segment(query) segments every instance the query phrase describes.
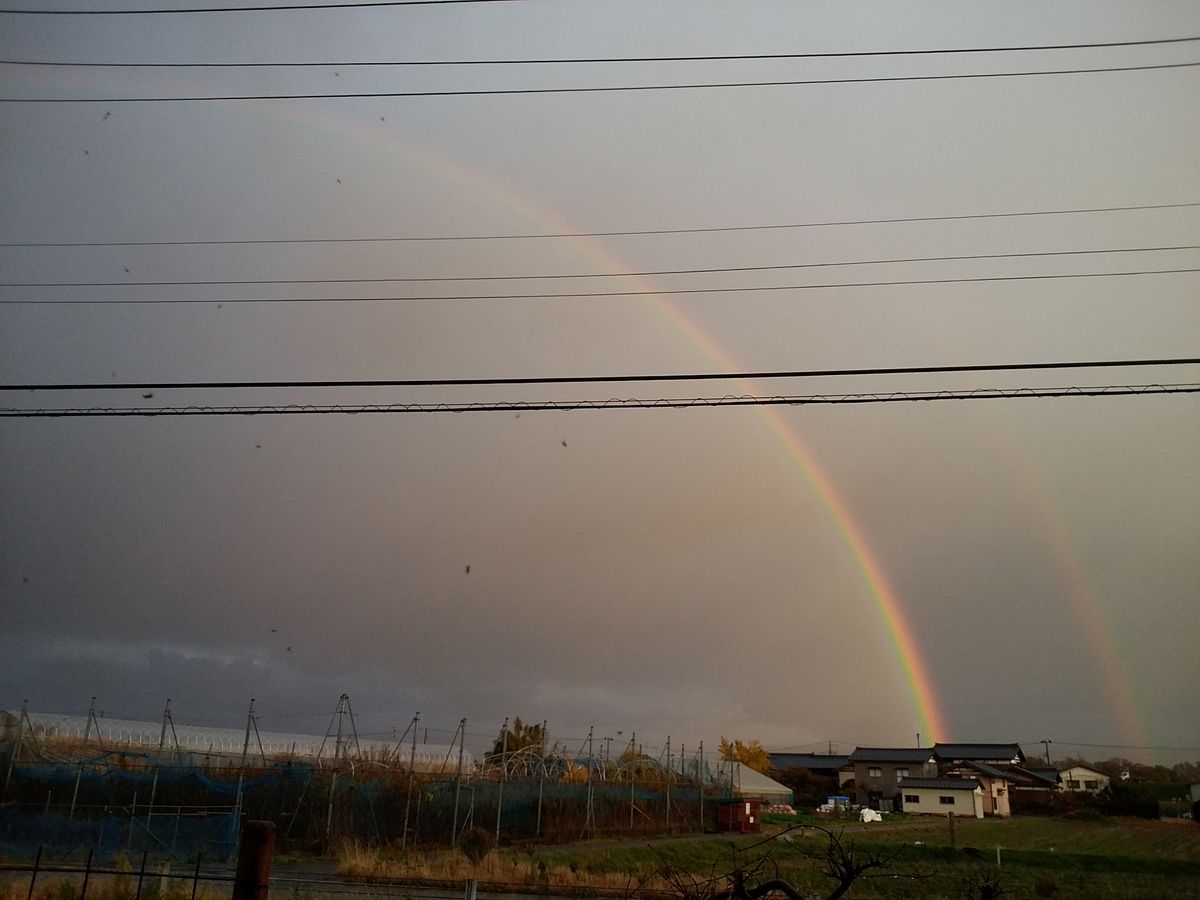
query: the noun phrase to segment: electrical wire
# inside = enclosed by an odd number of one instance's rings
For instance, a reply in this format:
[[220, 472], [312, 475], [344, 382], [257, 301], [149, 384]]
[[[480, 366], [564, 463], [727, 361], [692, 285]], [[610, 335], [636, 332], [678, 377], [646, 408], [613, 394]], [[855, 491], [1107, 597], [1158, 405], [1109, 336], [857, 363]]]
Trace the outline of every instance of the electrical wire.
[[906, 257], [750, 266], [717, 267], [616, 272], [590, 272], [546, 274], [432, 276], [395, 276], [363, 278], [305, 279], [275, 279], [115, 282], [0, 282], [0, 287], [75, 287], [172, 286], [266, 285], [377, 283], [430, 283], [625, 278], [679, 275], [784, 271], [823, 268], [954, 261], [970, 261], [1080, 256], [1122, 253], [1168, 252], [1200, 249], [1200, 244], [1184, 244], [1141, 247], [1124, 247], [1092, 249], [917, 257]]
[[246, 239], [44, 242], [0, 242], [0, 247], [11, 248], [127, 247], [171, 246], [237, 246], [246, 245], [429, 242], [562, 239], [611, 237], [698, 234], [910, 223], [947, 222], [956, 221], [1175, 209], [1200, 207], [1200, 200], [1175, 203], [986, 213], [847, 220], [837, 220], [791, 223], [641, 230], [474, 235], [393, 236], [348, 238]]
[[0, 418], [157, 417], [232, 416], [340, 415], [423, 413], [452, 413], [654, 409], [671, 409], [717, 407], [874, 404], [963, 400], [1027, 399], [1200, 393], [1200, 384], [1147, 384], [1143, 385], [1109, 385], [1078, 387], [952, 390], [917, 392], [858, 393], [833, 395], [739, 396], [643, 399], [637, 398], [613, 398], [606, 400], [467, 402], [463, 403], [315, 404], [240, 406], [120, 407], [40, 408], [32, 409], [0, 408]]
[[294, 62], [101, 62], [0, 59], [0, 64], [19, 66], [106, 68], [202, 68], [210, 69], [345, 68], [492, 66], [665, 63], [682, 62], [715, 62], [894, 57], [1053, 51], [1084, 49], [1122, 48], [1190, 43], [1200, 41], [1200, 36], [1122, 41], [976, 47], [938, 48], [898, 50], [836, 51], [779, 53], [596, 57], [502, 58], [441, 60], [314, 61]]
[[[716, 294], [751, 293], [913, 285], [958, 284], [1141, 276], [1200, 272], [1200, 267], [1139, 270], [1115, 272], [973, 277], [967, 278], [927, 279], [735, 287], [591, 292], [449, 295], [441, 296], [304, 298], [298, 297], [274, 298], [201, 298], [94, 299], [88, 300], [55, 298], [39, 300], [21, 299], [0, 299], [0, 305], [123, 305], [248, 304], [383, 303], [424, 302], [478, 300], [521, 300]], [[277, 283], [330, 283], [317, 281], [309, 282], [274, 282]], [[106, 286], [80, 284], [75, 286]], [[153, 286], [150, 282], [138, 284]]]
[[1199, 61], [1141, 65], [989, 72], [757, 81], [560, 87], [455, 89], [415, 91], [373, 91], [321, 93], [262, 94], [111, 97], [44, 97], [0, 98], [2, 104], [103, 104], [260, 101], [338, 99], [474, 97], [494, 96], [616, 93], [825, 85], [939, 81], [1131, 72], [1195, 68], [1200, 66]]
[[216, 389], [412, 387], [487, 386], [677, 382], [723, 380], [766, 380], [831, 377], [998, 372], [1104, 368], [1200, 366], [1200, 357], [1075, 361], [1047, 361], [1043, 362], [823, 369], [779, 371], [573, 376], [428, 379], [241, 381], [174, 382], [33, 384], [0, 384], [0, 391], [19, 392], [55, 391]]
[[122, 8], [74, 10], [63, 10], [28, 8], [0, 8], [0, 14], [39, 16], [109, 16], [190, 14], [326, 10], [442, 5], [515, 3], [526, 0], [350, 0], [342, 3], [332, 2], [305, 4], [279, 4], [254, 6], [208, 7]]

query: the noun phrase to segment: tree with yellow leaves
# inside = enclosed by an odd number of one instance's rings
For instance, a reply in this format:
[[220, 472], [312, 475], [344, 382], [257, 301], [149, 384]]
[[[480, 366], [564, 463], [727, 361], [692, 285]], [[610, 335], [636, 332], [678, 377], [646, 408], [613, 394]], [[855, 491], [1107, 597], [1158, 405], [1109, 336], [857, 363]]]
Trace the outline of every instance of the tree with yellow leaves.
[[770, 756], [759, 740], [755, 739], [746, 743], [736, 739], [731, 742], [721, 735], [719, 746], [721, 760], [739, 762], [755, 771], [764, 774], [771, 768]]

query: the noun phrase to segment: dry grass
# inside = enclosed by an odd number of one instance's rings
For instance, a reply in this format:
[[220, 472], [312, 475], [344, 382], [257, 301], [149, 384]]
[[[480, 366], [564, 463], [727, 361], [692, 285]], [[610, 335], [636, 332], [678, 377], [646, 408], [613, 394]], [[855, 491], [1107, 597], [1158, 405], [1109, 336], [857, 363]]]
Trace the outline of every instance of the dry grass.
[[531, 892], [628, 894], [635, 888], [642, 892], [670, 890], [670, 885], [649, 867], [621, 872], [596, 870], [578, 865], [549, 866], [534, 856], [506, 851], [494, 851], [477, 864], [473, 864], [460, 852], [446, 850], [427, 852], [372, 848], [351, 844], [340, 849], [338, 875], [366, 880], [438, 885], [476, 879], [482, 888], [516, 888]]

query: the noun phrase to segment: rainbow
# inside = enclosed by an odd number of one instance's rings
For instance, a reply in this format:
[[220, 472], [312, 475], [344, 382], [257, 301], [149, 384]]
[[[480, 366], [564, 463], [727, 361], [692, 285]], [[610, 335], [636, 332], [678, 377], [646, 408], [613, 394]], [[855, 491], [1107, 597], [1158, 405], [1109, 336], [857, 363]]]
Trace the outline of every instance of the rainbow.
[[[911, 700], [912, 711], [923, 738], [930, 743], [948, 737], [944, 714], [918, 641], [898, 595], [845, 501], [808, 446], [777, 410], [767, 407], [756, 407], [771, 433], [776, 436], [816, 493], [859, 570], [865, 588], [884, 625]], [[348, 135], [365, 143], [385, 145], [391, 153], [399, 151], [410, 159], [498, 200], [512, 211], [558, 234], [576, 231], [567, 220], [481, 173], [397, 137], [383, 121], [351, 119], [314, 104], [265, 101], [234, 107], [239, 113], [267, 106], [277, 118], [310, 128], [315, 124], [343, 139]], [[737, 371], [739, 367], [720, 345], [691, 318], [678, 303], [667, 298], [650, 296], [648, 300], [670, 324], [725, 371]], [[122, 73], [92, 73], [85, 79], [82, 73], [58, 70], [52, 76], [70, 86], [86, 89], [107, 78], [127, 90], [130, 78]], [[580, 238], [568, 238], [581, 255], [620, 272], [628, 269], [598, 241]], [[643, 290], [639, 279], [631, 277], [630, 281]], [[94, 116], [92, 106], [79, 107]]]
[[[949, 736], [944, 714], [915, 632], [878, 558], [829, 475], [821, 467], [816, 456], [776, 408], [756, 407], [771, 433], [775, 435], [815, 491], [860, 572], [863, 584], [885, 627], [912, 704], [912, 711], [922, 737], [930, 744]], [[381, 127], [306, 109], [302, 117], [294, 105], [277, 104], [276, 111], [286, 118], [301, 118], [310, 126], [315, 118], [342, 135], [349, 131], [360, 139], [385, 142], [391, 151], [400, 147], [409, 158], [500, 201], [511, 210], [553, 233], [568, 234], [579, 230], [568, 220], [482, 173], [389, 134], [381, 134]], [[739, 371], [739, 365], [674, 299], [651, 295], [646, 298], [668, 323], [724, 371]], [[629, 267], [596, 239], [564, 238], [583, 256], [615, 271], [628, 271]], [[649, 290], [645, 280], [632, 275], [626, 279], [637, 289]]]

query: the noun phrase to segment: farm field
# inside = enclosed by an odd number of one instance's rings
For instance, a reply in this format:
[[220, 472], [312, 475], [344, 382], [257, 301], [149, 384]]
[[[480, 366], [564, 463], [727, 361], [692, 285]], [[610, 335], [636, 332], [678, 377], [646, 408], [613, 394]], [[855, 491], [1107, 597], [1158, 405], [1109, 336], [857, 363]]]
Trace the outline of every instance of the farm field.
[[[1086, 821], [1045, 818], [1022, 818], [1006, 820], [962, 820], [955, 823], [957, 847], [952, 849], [946, 822], [912, 818], [880, 825], [847, 824], [841, 832], [842, 842], [857, 854], [895, 855], [887, 867], [856, 880], [847, 896], [866, 898], [955, 898], [984, 896], [980, 887], [990, 879], [998, 879], [1004, 897], [1119, 898], [1200, 897], [1200, 828], [1190, 823], [1113, 819]], [[789, 831], [777, 826], [774, 835], [701, 837], [650, 841], [600, 840], [559, 848], [502, 849], [473, 868], [465, 859], [426, 857], [416, 864], [362, 852], [343, 862], [343, 873], [368, 877], [429, 878], [479, 877], [482, 887], [569, 894], [626, 896], [640, 889], [673, 892], [687, 900], [704, 900], [705, 882], [738, 866], [758, 869], [753, 880], [783, 877], [806, 897], [826, 897], [836, 884], [822, 872], [826, 835], [812, 827], [798, 826]], [[996, 847], [1000, 848], [1001, 866], [996, 869]]]

